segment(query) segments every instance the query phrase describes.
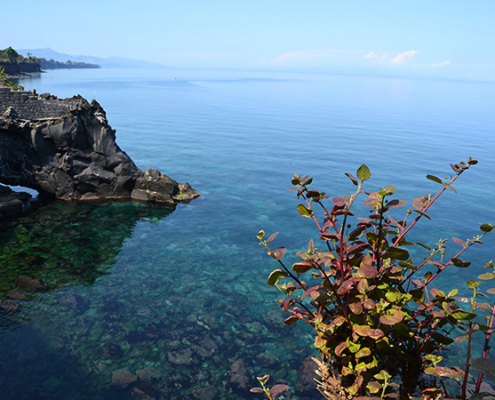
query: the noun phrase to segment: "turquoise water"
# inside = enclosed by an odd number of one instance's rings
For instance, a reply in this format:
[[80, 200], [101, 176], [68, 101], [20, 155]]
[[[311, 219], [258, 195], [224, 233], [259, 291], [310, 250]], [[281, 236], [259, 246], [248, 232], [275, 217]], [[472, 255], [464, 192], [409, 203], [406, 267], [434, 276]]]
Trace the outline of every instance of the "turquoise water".
[[[115, 70], [58, 70], [19, 82], [27, 88], [64, 97], [80, 94], [90, 100], [94, 98], [104, 107], [119, 144], [141, 169], [156, 168], [180, 182], [189, 182], [203, 196], [174, 210], [129, 203], [78, 206], [55, 203], [33, 212], [2, 231], [1, 286], [4, 301], [0, 315], [0, 389], [2, 399], [106, 399], [139, 398], [138, 389], [161, 399], [245, 399], [224, 386], [229, 365], [242, 357], [252, 376], [268, 373], [295, 390], [300, 364], [312, 351], [312, 331], [304, 326], [283, 327], [275, 290], [265, 285], [267, 276], [276, 266], [256, 241], [257, 231], [281, 232], [275, 244], [288, 246], [288, 264], [317, 232], [311, 222], [297, 215], [295, 193], [287, 191], [293, 173], [313, 175], [315, 188], [337, 197], [353, 189], [344, 172], [353, 172], [364, 162], [373, 171], [368, 190], [395, 183], [398, 197], [411, 202], [412, 198], [437, 190], [436, 184], [424, 178], [428, 172], [442, 177], [450, 171], [449, 163], [473, 157], [480, 162], [456, 182], [457, 195], [448, 191], [431, 213], [434, 222], [423, 221], [412, 239], [434, 244], [439, 238], [471, 237], [479, 232], [478, 223], [495, 222], [493, 203], [495, 102], [494, 83], [375, 78], [371, 77], [238, 72]], [[483, 265], [493, 257], [495, 239], [487, 236], [486, 245], [471, 249], [472, 269], [449, 271], [438, 279], [438, 285], [448, 290], [479, 274]], [[127, 369], [134, 374], [151, 367], [158, 377], [149, 383], [142, 379], [122, 389], [111, 384], [113, 370]], [[18, 277], [39, 277], [46, 284], [36, 292], [23, 291]], [[419, 250], [410, 252], [417, 258], [422, 254]], [[296, 392], [291, 399], [305, 399]], [[453, 352], [462, 355], [461, 346]]]

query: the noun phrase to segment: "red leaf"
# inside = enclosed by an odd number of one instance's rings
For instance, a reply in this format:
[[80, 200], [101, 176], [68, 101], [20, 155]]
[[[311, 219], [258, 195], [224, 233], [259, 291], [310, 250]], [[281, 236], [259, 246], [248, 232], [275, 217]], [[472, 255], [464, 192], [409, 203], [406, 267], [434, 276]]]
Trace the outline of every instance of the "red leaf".
[[460, 246], [465, 246], [465, 242], [458, 238], [452, 237], [452, 240], [457, 244], [462, 245]]

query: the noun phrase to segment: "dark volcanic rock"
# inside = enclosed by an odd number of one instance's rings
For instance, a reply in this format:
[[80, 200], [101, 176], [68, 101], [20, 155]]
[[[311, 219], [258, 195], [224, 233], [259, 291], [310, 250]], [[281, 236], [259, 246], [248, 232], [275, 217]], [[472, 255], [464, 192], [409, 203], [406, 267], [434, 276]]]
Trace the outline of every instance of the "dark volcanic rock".
[[299, 378], [296, 385], [296, 394], [306, 396], [318, 396], [319, 392], [317, 389], [317, 385], [315, 379], [319, 378], [316, 372], [318, 365], [312, 359], [312, 357], [307, 357], [303, 362], [300, 368], [299, 373]]
[[251, 377], [246, 367], [245, 363], [243, 359], [239, 359], [231, 365], [227, 374], [226, 382], [226, 386], [231, 388], [233, 391], [244, 395], [250, 392], [250, 389], [254, 386], [252, 383]]
[[15, 91], [0, 86], [0, 183], [11, 185], [19, 185], [32, 188], [43, 194], [63, 200], [132, 199], [159, 202], [172, 205], [182, 201], [188, 201], [200, 195], [186, 183], [182, 185], [153, 168], [143, 172], [136, 166], [126, 153], [122, 151], [116, 143], [116, 133], [108, 124], [105, 111], [94, 99], [91, 104], [79, 95], [70, 99], [60, 100], [53, 96], [43, 95], [39, 96], [26, 92]]

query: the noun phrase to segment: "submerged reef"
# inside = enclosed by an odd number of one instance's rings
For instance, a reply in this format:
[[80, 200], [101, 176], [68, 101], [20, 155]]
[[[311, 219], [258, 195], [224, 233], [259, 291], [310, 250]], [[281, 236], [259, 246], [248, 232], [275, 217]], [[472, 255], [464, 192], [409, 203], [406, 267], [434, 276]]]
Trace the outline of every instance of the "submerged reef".
[[37, 190], [42, 195], [66, 201], [102, 200], [107, 199], [129, 199], [156, 202], [172, 205], [198, 197], [199, 193], [186, 184], [180, 184], [155, 169], [143, 171], [138, 168], [126, 153], [121, 150], [116, 142], [116, 133], [108, 123], [105, 112], [95, 99], [90, 103], [80, 96], [67, 99], [59, 99], [48, 94], [37, 95], [30, 92], [18, 91], [5, 87], [0, 87], [0, 183], [7, 185], [19, 185]]

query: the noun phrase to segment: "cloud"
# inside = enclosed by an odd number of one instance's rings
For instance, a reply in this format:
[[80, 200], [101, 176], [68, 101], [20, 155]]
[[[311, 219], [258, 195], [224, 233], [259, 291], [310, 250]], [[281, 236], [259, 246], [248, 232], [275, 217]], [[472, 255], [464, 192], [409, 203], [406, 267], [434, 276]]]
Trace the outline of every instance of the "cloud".
[[386, 58], [388, 56], [385, 53], [381, 55], [373, 51], [371, 51], [371, 52], [364, 56], [364, 58], [378, 59], [382, 60]]
[[452, 62], [449, 60], [444, 61], [439, 63], [430, 64], [426, 66], [428, 67], [433, 68], [443, 67], [448, 65]]
[[420, 52], [417, 50], [409, 50], [402, 53], [397, 54], [390, 62], [392, 64], [397, 65], [401, 65], [412, 58], [417, 54]]

